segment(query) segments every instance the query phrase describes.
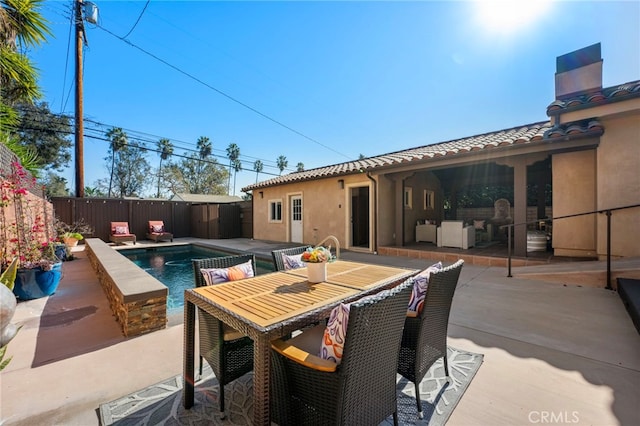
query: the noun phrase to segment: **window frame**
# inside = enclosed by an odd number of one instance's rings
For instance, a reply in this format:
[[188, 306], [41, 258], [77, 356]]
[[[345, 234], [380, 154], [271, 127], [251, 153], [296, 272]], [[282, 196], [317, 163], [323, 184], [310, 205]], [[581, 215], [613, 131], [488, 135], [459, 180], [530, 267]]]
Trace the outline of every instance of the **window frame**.
[[269, 199], [268, 202], [268, 223], [282, 223], [283, 217], [283, 203], [282, 199]]
[[413, 197], [412, 191], [412, 187], [404, 187], [403, 204], [405, 209], [412, 209], [412, 195]]
[[432, 190], [424, 190], [423, 195], [423, 201], [424, 199], [423, 205], [424, 210], [431, 210], [435, 209], [435, 192]]

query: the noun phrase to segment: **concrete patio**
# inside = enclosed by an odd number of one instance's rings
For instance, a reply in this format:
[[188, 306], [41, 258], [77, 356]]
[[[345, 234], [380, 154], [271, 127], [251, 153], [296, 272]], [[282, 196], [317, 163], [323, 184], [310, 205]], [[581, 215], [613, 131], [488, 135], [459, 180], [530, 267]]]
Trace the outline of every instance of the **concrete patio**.
[[[465, 264], [454, 299], [449, 331], [449, 346], [484, 354], [484, 362], [449, 420], [449, 425], [513, 425], [536, 424], [626, 425], [640, 422], [640, 338], [617, 293], [600, 288], [584, 287], [519, 278], [507, 278], [505, 268]], [[14, 358], [0, 376], [0, 425], [99, 425], [96, 409], [99, 405], [181, 373], [183, 339], [181, 318], [171, 318], [167, 329], [134, 338], [123, 337], [90, 264], [82, 251], [77, 251], [77, 260], [64, 263], [62, 284], [52, 297], [19, 303], [13, 322], [24, 326], [9, 346], [6, 354]], [[344, 259], [425, 268], [430, 262], [423, 259], [374, 255], [342, 251]], [[275, 246], [259, 241], [241, 240], [206, 240], [208, 244], [267, 255]], [[183, 244], [191, 239], [179, 239]]]

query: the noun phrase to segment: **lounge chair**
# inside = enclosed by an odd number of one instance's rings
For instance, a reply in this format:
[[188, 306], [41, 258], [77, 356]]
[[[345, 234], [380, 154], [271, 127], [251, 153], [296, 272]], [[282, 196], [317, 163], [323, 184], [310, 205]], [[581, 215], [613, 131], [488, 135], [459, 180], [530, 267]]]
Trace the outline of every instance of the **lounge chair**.
[[130, 232], [128, 222], [111, 222], [110, 233], [110, 241], [116, 244], [125, 243], [123, 242], [132, 241], [135, 246], [136, 242], [136, 235], [131, 233]]
[[148, 221], [148, 231], [146, 235], [146, 238], [157, 242], [167, 240], [173, 241], [173, 234], [165, 231], [164, 222], [162, 221]]

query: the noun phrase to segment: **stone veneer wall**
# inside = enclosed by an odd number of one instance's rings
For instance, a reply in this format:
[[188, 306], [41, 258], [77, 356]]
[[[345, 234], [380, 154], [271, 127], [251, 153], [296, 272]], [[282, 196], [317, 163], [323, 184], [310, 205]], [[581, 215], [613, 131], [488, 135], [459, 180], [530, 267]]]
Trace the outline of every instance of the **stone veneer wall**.
[[125, 259], [115, 250], [98, 238], [90, 238], [85, 240], [87, 255], [109, 301], [111, 309], [122, 328], [123, 334], [127, 337], [140, 335], [165, 328], [167, 323], [167, 300], [168, 290], [166, 286], [134, 264]]

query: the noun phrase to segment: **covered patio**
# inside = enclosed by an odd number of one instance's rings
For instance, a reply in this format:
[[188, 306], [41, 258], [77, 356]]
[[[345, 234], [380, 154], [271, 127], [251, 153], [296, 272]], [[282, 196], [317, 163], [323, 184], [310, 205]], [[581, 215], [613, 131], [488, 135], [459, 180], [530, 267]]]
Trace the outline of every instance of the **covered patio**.
[[[489, 424], [504, 425], [540, 423], [545, 419], [576, 424], [634, 424], [638, 418], [640, 367], [640, 339], [617, 294], [606, 289], [557, 284], [519, 277], [507, 278], [503, 267], [469, 263], [464, 266], [453, 303], [448, 342], [450, 346], [483, 354], [484, 362], [449, 419], [451, 425]], [[40, 424], [99, 425], [96, 409], [101, 405], [182, 372], [182, 318], [171, 318], [168, 328], [135, 338], [124, 338], [112, 314], [97, 278], [83, 252], [79, 250], [76, 261], [65, 263], [64, 277], [57, 293], [51, 297], [20, 303], [13, 321], [25, 325], [8, 347], [8, 355], [15, 357], [2, 374], [2, 418], [5, 425]], [[450, 263], [446, 256], [456, 256], [451, 252], [426, 258], [377, 255], [347, 251], [341, 254], [344, 259], [420, 268], [439, 260]], [[228, 250], [267, 253], [275, 246], [266, 242], [246, 239], [197, 241]], [[185, 243], [196, 239], [180, 239]]]

